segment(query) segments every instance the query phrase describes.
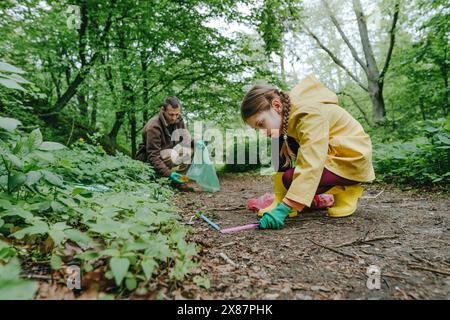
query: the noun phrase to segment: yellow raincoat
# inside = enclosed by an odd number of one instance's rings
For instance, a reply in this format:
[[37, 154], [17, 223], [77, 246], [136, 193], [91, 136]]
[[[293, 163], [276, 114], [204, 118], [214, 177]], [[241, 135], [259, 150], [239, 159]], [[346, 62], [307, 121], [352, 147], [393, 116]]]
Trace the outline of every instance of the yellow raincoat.
[[299, 143], [300, 147], [297, 156], [293, 181], [286, 195], [287, 199], [309, 206], [312, 202], [320, 181], [324, 167], [335, 174], [347, 179], [362, 182], [368, 182], [376, 179], [372, 163], [372, 149], [370, 137], [365, 132], [360, 123], [356, 120], [345, 110], [338, 105], [337, 95], [328, 89], [313, 75], [309, 75], [291, 90], [290, 95], [292, 105], [288, 125], [288, 136], [293, 137]]

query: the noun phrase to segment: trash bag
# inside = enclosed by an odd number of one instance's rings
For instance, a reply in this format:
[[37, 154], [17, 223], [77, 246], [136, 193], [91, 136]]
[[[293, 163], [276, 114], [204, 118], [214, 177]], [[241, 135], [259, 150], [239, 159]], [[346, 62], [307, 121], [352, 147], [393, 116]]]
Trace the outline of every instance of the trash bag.
[[201, 187], [203, 191], [208, 192], [216, 192], [220, 190], [219, 180], [216, 173], [214, 166], [211, 162], [208, 150], [204, 142], [200, 140], [196, 144], [194, 154], [193, 161], [187, 173], [187, 177], [197, 183]]

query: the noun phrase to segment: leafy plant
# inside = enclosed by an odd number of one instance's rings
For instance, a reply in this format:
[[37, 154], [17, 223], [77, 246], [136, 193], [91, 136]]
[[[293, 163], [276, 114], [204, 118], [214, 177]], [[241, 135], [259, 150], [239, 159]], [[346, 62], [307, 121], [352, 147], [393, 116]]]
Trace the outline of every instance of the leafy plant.
[[[43, 140], [40, 130], [36, 129], [28, 134], [19, 131], [20, 122], [10, 118], [0, 118], [0, 146], [1, 150], [0, 177], [0, 234], [12, 239], [13, 246], [21, 247], [22, 243], [33, 244], [30, 254], [43, 243], [47, 244], [44, 254], [34, 255], [37, 259], [47, 263], [54, 269], [59, 269], [73, 258], [80, 260], [85, 273], [99, 267], [106, 266], [105, 277], [114, 281], [117, 286], [131, 291], [136, 290], [145, 291], [146, 286], [154, 277], [162, 272], [169, 281], [181, 281], [194, 265], [192, 258], [198, 253], [195, 244], [189, 244], [184, 240], [188, 230], [179, 223], [176, 209], [167, 200], [173, 194], [166, 182], [155, 180], [154, 170], [144, 163], [133, 160], [123, 155], [108, 156], [99, 145], [91, 145], [79, 141], [70, 149], [60, 144]], [[74, 257], [65, 255], [65, 246], [69, 243], [76, 246], [83, 252]], [[13, 268], [18, 262], [13, 262], [9, 268]]]
[[418, 129], [418, 137], [409, 141], [401, 142], [398, 141], [386, 144], [377, 144], [374, 148], [374, 160], [375, 170], [383, 180], [400, 184], [409, 184], [419, 186], [424, 186], [439, 185], [444, 186], [449, 184], [450, 180], [450, 118], [433, 121], [426, 121], [422, 127]]
[[16, 67], [9, 64], [5, 62], [0, 61], [0, 84], [6, 87], [11, 89], [15, 89], [25, 91], [21, 84], [28, 84], [31, 83], [20, 75], [21, 74], [26, 73], [21, 69]]
[[20, 279], [20, 274], [21, 270], [18, 258], [16, 257], [17, 253], [12, 247], [1, 241], [0, 242], [0, 300], [19, 300], [32, 299], [37, 291], [37, 283], [33, 281]]

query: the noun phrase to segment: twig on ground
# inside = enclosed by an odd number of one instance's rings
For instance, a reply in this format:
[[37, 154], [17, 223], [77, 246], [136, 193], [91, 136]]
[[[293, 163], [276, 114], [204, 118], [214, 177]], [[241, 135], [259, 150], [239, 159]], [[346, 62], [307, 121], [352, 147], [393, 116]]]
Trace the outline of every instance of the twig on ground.
[[340, 251], [328, 246], [321, 244], [318, 243], [308, 238], [305, 238], [309, 241], [318, 246], [326, 249], [336, 253], [342, 255], [353, 258], [354, 259], [358, 259], [358, 257], [354, 255], [343, 252]]
[[415, 254], [410, 252], [409, 254], [414, 258], [419, 261], [427, 264], [434, 267], [434, 264], [427, 260]]
[[423, 267], [419, 265], [408, 264], [408, 267], [412, 268], [410, 269], [422, 270], [431, 272], [439, 274], [446, 275], [450, 276], [450, 271], [442, 270], [438, 269], [434, 269], [425, 267]]
[[190, 217], [189, 221], [184, 224], [190, 225], [193, 225], [194, 224], [192, 220], [195, 218], [195, 215], [194, 215]]
[[49, 280], [51, 281], [58, 280], [61, 278], [57, 278], [50, 276], [34, 274], [21, 274], [20, 276], [23, 278], [31, 279], [44, 280]]
[[226, 262], [234, 267], [238, 267], [238, 265], [226, 255], [225, 254], [221, 252], [220, 254], [219, 252], [219, 256], [225, 260]]
[[403, 294], [404, 298], [407, 300], [409, 300], [408, 296], [405, 291], [398, 287], [395, 287], [395, 291], [396, 290]]
[[237, 243], [233, 241], [233, 242], [226, 243], [220, 246], [222, 248], [229, 246], [235, 245]]
[[369, 242], [381, 241], [379, 240], [395, 239], [399, 237], [396, 235], [391, 235], [389, 236], [381, 236], [369, 239], [358, 239], [353, 241], [340, 244], [336, 246], [333, 247], [337, 248], [357, 244], [357, 245], [371, 243]]
[[382, 273], [382, 275], [380, 276], [385, 277], [398, 279], [402, 279], [402, 280], [406, 278], [398, 275], [394, 275], [389, 273]]
[[219, 207], [215, 208], [208, 208], [208, 211], [223, 211], [221, 212], [228, 211], [233, 211], [246, 209], [246, 207], [244, 206], [239, 206], [237, 207], [232, 207], [234, 208], [226, 207], [222, 207], [224, 208]]
[[376, 195], [374, 196], [364, 196], [360, 198], [362, 199], [375, 199], [379, 197], [380, 195], [384, 193], [385, 189], [384, 189]]

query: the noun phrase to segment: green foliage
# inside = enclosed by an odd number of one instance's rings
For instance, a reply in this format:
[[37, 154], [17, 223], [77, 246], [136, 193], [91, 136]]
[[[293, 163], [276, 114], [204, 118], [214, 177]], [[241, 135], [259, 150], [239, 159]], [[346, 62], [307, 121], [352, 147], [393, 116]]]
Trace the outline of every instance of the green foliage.
[[0, 240], [0, 300], [19, 300], [32, 299], [37, 291], [37, 283], [29, 280], [24, 280], [20, 278], [20, 274], [21, 270], [19, 261], [16, 256], [17, 254], [15, 249]]
[[24, 73], [24, 71], [20, 69], [5, 62], [0, 62], [0, 84], [10, 89], [15, 89], [25, 91], [21, 84], [26, 84], [31, 83], [22, 77], [19, 75]]
[[398, 141], [387, 143], [377, 143], [374, 147], [374, 166], [379, 179], [389, 182], [400, 184], [405, 183], [418, 186], [428, 186], [435, 185], [448, 186], [450, 182], [450, 118], [433, 121], [425, 121], [422, 126], [417, 128], [419, 137], [405, 142]]
[[391, 68], [386, 80], [386, 95], [387, 113], [391, 125], [387, 128], [399, 133], [404, 136], [415, 137], [417, 133], [414, 123], [418, 121], [433, 120], [448, 116], [450, 110], [449, 103], [449, 94], [450, 60], [448, 55], [450, 51], [448, 36], [450, 32], [449, 19], [450, 14], [448, 1], [426, 1], [418, 0], [409, 4], [412, 25], [413, 35], [409, 34], [405, 31], [399, 30], [397, 37], [397, 48], [393, 57]]
[[[0, 235], [10, 238], [15, 246], [20, 247], [24, 244], [50, 242], [50, 246], [38, 260], [49, 263], [53, 269], [59, 269], [74, 258], [65, 254], [65, 246], [70, 243], [80, 248], [84, 252], [74, 257], [82, 263], [85, 272], [104, 265], [109, 269], [104, 276], [114, 280], [116, 285], [130, 290], [145, 289], [146, 283], [161, 272], [165, 273], [168, 282], [182, 280], [193, 266], [192, 258], [198, 252], [195, 245], [184, 241], [187, 231], [178, 221], [177, 211], [167, 200], [173, 194], [166, 182], [155, 180], [154, 171], [150, 166], [121, 155], [114, 157], [107, 155], [99, 145], [90, 145], [78, 140], [70, 149], [58, 143], [44, 141], [38, 128], [28, 134], [18, 131], [17, 127], [20, 123], [12, 119], [0, 118], [0, 145], [1, 151], [0, 176]], [[0, 247], [0, 257], [8, 256], [8, 252]], [[31, 256], [38, 246], [28, 247]]]
[[283, 52], [284, 41], [283, 36], [288, 30], [289, 21], [296, 21], [300, 18], [301, 6], [298, 2], [289, 0], [265, 0], [261, 9], [257, 14], [255, 18], [258, 23], [258, 30], [264, 42], [266, 54], [270, 56], [271, 53], [282, 54]]
[[[239, 36], [225, 35], [210, 23], [216, 19], [224, 21], [224, 25], [240, 20], [242, 16], [234, 0], [214, 1], [144, 1], [124, 0], [112, 2], [108, 0], [80, 1], [72, 4], [79, 5], [82, 23], [79, 30], [68, 27], [66, 11], [70, 2], [45, 0], [40, 2], [30, 1], [23, 5], [13, 3], [6, 7], [0, 6], [0, 33], [6, 36], [0, 40], [0, 51], [5, 55], [1, 58], [29, 70], [31, 92], [25, 93], [0, 90], [0, 112], [20, 120], [28, 126], [39, 126], [50, 140], [64, 142], [98, 132], [106, 138], [99, 140], [108, 152], [113, 153], [117, 150], [131, 153], [138, 144], [142, 125], [158, 112], [161, 101], [166, 95], [175, 95], [179, 97], [190, 117], [196, 118], [214, 114], [225, 123], [233, 113], [231, 106], [236, 106], [242, 94], [242, 87], [252, 75], [251, 66], [259, 64], [259, 60], [247, 60]], [[60, 102], [66, 92], [71, 98]], [[17, 87], [22, 79], [15, 77]], [[82, 81], [76, 77], [83, 73]]]

